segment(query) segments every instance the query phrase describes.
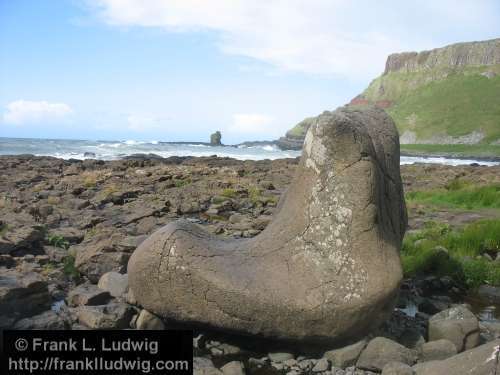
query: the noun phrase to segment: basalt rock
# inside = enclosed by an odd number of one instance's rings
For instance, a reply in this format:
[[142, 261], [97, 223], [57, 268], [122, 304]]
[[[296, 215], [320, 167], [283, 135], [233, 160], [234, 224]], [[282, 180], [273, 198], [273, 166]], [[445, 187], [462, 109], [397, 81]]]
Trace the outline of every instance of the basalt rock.
[[398, 134], [392, 121], [383, 110], [375, 108], [356, 109], [344, 107], [333, 112], [324, 112], [308, 131], [300, 164], [293, 182], [280, 203], [274, 218], [262, 233], [251, 239], [229, 240], [212, 235], [184, 219], [171, 223], [156, 232], [143, 242], [132, 255], [128, 265], [129, 284], [140, 305], [157, 315], [173, 320], [208, 325], [214, 328], [283, 339], [334, 342], [362, 336], [385, 320], [392, 311], [402, 275], [399, 252], [406, 225], [406, 215], [399, 169], [399, 147]]

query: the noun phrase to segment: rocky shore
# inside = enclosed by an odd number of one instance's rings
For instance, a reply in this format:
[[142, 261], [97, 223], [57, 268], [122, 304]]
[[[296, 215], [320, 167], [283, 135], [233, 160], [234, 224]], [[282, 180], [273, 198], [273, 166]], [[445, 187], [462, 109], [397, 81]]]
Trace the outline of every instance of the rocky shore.
[[[137, 305], [135, 297], [128, 289], [127, 263], [133, 251], [152, 233], [166, 224], [181, 217], [203, 226], [207, 231], [221, 236], [250, 238], [260, 233], [268, 224], [297, 167], [298, 159], [239, 161], [233, 159], [176, 157], [165, 159], [139, 156], [117, 161], [69, 160], [26, 155], [0, 157], [0, 319], [0, 329], [166, 329], [179, 327], [176, 322], [164, 321]], [[405, 280], [401, 287], [400, 300], [390, 319], [377, 331], [358, 342], [347, 342], [341, 347], [306, 346], [296, 342], [288, 343], [216, 332], [194, 327], [195, 372], [202, 374], [365, 374], [440, 374], [443, 368], [479, 368], [477, 374], [488, 374], [498, 361], [494, 348], [499, 345], [500, 323], [484, 320], [472, 306], [467, 306], [465, 288], [449, 277], [428, 276]], [[475, 184], [499, 182], [500, 167], [424, 165], [408, 165], [401, 168], [405, 192], [434, 187], [442, 187], [459, 177]], [[409, 231], [421, 228], [427, 220], [438, 220], [453, 226], [460, 226], [488, 216], [492, 212], [450, 211], [442, 210], [426, 211], [417, 206], [409, 208]]]

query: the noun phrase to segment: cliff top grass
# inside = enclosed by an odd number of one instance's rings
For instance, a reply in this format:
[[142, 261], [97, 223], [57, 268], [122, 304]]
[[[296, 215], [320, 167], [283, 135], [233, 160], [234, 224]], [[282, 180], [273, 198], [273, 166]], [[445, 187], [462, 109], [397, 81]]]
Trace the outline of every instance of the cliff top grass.
[[[381, 76], [373, 81], [363, 94], [366, 99], [375, 102], [383, 100], [389, 100], [392, 104], [387, 110], [395, 122], [401, 135], [406, 131], [414, 132], [419, 139], [428, 139], [441, 136], [464, 136], [475, 131], [484, 133], [485, 137], [482, 142], [489, 143], [500, 139], [500, 65], [477, 67], [467, 67], [454, 70], [450, 68], [441, 68], [415, 72], [391, 72]], [[490, 78], [481, 75], [486, 72], [492, 72], [497, 75]]]
[[291, 129], [287, 131], [286, 136], [292, 138], [300, 138], [304, 137], [306, 132], [308, 128], [311, 124], [314, 121], [315, 117], [308, 117], [300, 122]]

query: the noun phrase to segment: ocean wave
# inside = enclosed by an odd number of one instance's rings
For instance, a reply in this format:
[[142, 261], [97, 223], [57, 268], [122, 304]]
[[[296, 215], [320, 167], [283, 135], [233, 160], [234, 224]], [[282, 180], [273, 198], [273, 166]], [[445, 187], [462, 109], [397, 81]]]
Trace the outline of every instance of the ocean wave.
[[137, 145], [145, 144], [147, 142], [132, 140], [125, 140], [127, 141], [123, 141], [123, 143], [130, 146]]
[[188, 144], [185, 146], [194, 147], [212, 147], [207, 145], [202, 144]]
[[[50, 156], [65, 159], [85, 159], [94, 158], [104, 160], [114, 160], [135, 154], [146, 154], [153, 153], [163, 157], [184, 156], [205, 157], [215, 155], [243, 160], [254, 160], [288, 158], [300, 157], [301, 151], [283, 151], [271, 144], [247, 146], [240, 145], [239, 147], [227, 146], [212, 147], [202, 144], [181, 144], [163, 143], [153, 140], [147, 142], [131, 140], [127, 140], [119, 142], [107, 141], [91, 141], [57, 140], [50, 143], [46, 140], [24, 139], [13, 139], [5, 138], [0, 143], [0, 154], [11, 155], [28, 153], [40, 156]], [[399, 159], [401, 164], [427, 163], [453, 165], [468, 165], [474, 163], [487, 166], [500, 165], [500, 162], [486, 161], [480, 161], [472, 159], [456, 159], [440, 157], [415, 157], [403, 156]]]

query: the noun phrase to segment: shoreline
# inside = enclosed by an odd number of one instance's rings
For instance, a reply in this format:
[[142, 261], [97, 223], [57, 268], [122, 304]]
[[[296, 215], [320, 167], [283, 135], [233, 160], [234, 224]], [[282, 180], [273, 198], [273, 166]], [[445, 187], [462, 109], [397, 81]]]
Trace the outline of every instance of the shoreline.
[[500, 157], [496, 156], [479, 156], [467, 155], [448, 153], [427, 153], [417, 152], [401, 151], [400, 156], [410, 157], [433, 158], [457, 159], [462, 160], [474, 160], [488, 162], [500, 162]]
[[[114, 159], [102, 159], [93, 157], [75, 158], [65, 158], [49, 155], [38, 155], [25, 153], [27, 154], [6, 154], [0, 155], [0, 159], [11, 158], [27, 159], [48, 158], [60, 161], [73, 162], [94, 161], [107, 163], [115, 161], [141, 161], [145, 162], [158, 161], [167, 164], [176, 164], [191, 160], [195, 161], [198, 160], [201, 162], [208, 160], [230, 160], [240, 162], [288, 161], [295, 160], [297, 163], [301, 156], [292, 157], [251, 159], [241, 159], [236, 157], [225, 155], [221, 156], [216, 154], [204, 156], [196, 155], [174, 155], [166, 157], [153, 153], [136, 153], [124, 156]], [[459, 160], [470, 161], [470, 163], [458, 164], [463, 166], [478, 164], [482, 162], [489, 163], [500, 163], [500, 157], [476, 157], [459, 155], [439, 154], [430, 154], [401, 152], [399, 157], [408, 157], [421, 158], [425, 160], [417, 160], [413, 163], [403, 163], [400, 165], [429, 164], [451, 166], [455, 164], [449, 163], [438, 163], [430, 161], [426, 163], [425, 159], [440, 158], [447, 160]], [[485, 166], [493, 166], [491, 165], [482, 165]]]

